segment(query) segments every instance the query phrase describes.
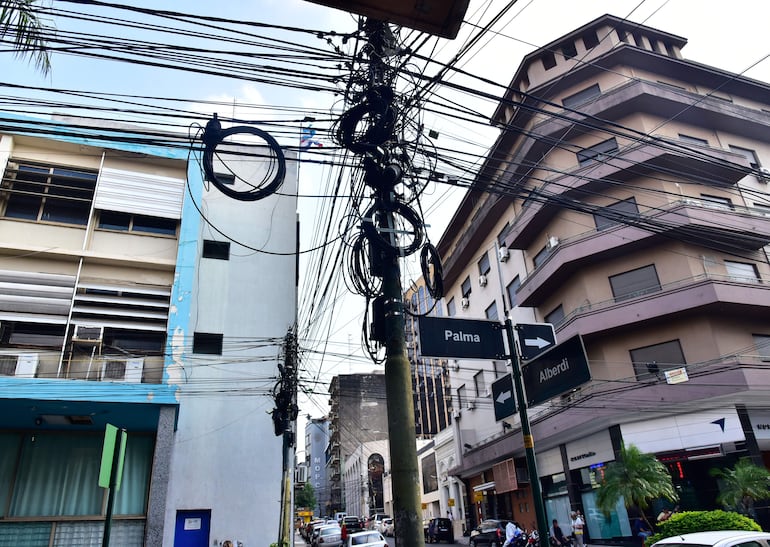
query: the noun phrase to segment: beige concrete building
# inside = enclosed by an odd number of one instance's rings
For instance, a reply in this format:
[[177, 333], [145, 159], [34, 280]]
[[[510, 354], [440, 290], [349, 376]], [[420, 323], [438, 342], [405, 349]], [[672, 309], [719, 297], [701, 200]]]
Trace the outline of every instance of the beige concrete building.
[[[566, 522], [569, 509], [583, 510], [591, 544], [630, 535], [629, 516], [623, 506], [607, 520], [596, 509], [595, 492], [605, 464], [617, 458], [622, 443], [634, 444], [669, 465], [683, 509], [717, 508], [718, 483], [708, 474], [711, 467], [729, 467], [742, 455], [770, 464], [770, 413], [767, 409], [770, 350], [770, 193], [770, 123], [770, 85], [682, 58], [685, 38], [606, 15], [524, 57], [491, 121], [502, 130], [471, 191], [460, 206], [438, 247], [444, 262], [447, 315], [466, 318], [504, 318], [506, 310], [514, 323], [553, 322], [559, 343], [581, 334], [589, 362], [592, 381], [529, 409], [541, 482], [548, 518]], [[517, 416], [495, 422], [488, 386], [508, 371], [504, 362], [460, 361], [450, 368], [458, 464], [449, 473], [465, 481], [468, 527], [482, 518], [513, 517], [529, 528], [536, 522]]]

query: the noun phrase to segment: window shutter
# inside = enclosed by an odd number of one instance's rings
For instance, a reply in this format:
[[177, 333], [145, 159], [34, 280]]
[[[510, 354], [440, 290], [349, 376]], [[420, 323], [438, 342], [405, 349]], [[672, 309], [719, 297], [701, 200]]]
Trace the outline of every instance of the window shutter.
[[102, 210], [115, 211], [173, 219], [180, 219], [184, 192], [185, 180], [181, 179], [109, 168], [103, 168], [100, 173], [95, 200], [95, 207]]

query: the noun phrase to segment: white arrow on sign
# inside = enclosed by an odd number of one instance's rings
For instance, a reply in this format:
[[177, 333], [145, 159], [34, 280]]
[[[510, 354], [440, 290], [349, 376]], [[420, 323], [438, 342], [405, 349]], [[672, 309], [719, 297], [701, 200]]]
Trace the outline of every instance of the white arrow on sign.
[[542, 348], [547, 346], [551, 344], [551, 342], [540, 337], [535, 338], [525, 338], [525, 346], [535, 346], [541, 349]]
[[496, 402], [500, 404], [504, 404], [506, 401], [512, 397], [512, 391], [508, 390], [510, 391], [501, 392], [496, 400]]

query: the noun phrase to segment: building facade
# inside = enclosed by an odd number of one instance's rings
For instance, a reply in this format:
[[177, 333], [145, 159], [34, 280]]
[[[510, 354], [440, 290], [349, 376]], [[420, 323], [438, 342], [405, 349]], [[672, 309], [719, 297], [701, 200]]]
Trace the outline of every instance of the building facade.
[[[172, 137], [161, 143], [107, 122], [88, 128], [88, 121], [48, 122], [5, 114], [0, 136], [0, 167], [4, 173], [0, 201], [0, 325], [1, 445], [0, 544], [101, 545], [106, 493], [97, 483], [105, 424], [125, 429], [128, 437], [122, 485], [117, 494], [111, 540], [120, 545], [171, 545], [220, 542], [229, 539], [247, 544], [268, 544], [277, 538], [281, 489], [281, 439], [274, 436], [269, 410], [275, 405], [269, 391], [258, 387], [277, 376], [282, 339], [294, 321], [294, 259], [261, 256], [241, 245], [279, 251], [295, 249], [296, 209], [293, 199], [272, 198], [247, 209], [205, 185], [196, 159], [188, 160], [189, 145]], [[286, 183], [292, 195], [297, 176], [290, 170]], [[274, 515], [255, 526], [255, 516]]]
[[495, 422], [485, 385], [510, 371], [505, 362], [460, 361], [449, 367], [458, 445], [457, 465], [448, 472], [465, 482], [470, 525], [486, 517], [515, 518], [529, 528], [536, 522], [529, 483], [539, 479], [549, 517], [565, 522], [571, 509], [580, 509], [586, 517], [590, 543], [630, 535], [629, 516], [621, 505], [609, 520], [596, 508], [595, 497], [605, 464], [618, 458], [624, 442], [656, 455], [670, 469], [683, 509], [717, 508], [719, 488], [709, 469], [730, 467], [740, 456], [767, 465], [770, 446], [765, 428], [768, 372], [762, 366], [770, 357], [770, 264], [767, 251], [770, 240], [770, 177], [762, 162], [770, 165], [770, 86], [682, 58], [685, 38], [606, 15], [528, 55], [519, 66], [492, 120], [502, 131], [475, 182], [438, 246], [444, 261], [447, 315], [485, 319], [511, 318], [514, 323], [546, 322], [554, 324], [558, 343], [582, 336], [592, 380], [530, 409], [539, 477], [528, 477], [518, 416]]

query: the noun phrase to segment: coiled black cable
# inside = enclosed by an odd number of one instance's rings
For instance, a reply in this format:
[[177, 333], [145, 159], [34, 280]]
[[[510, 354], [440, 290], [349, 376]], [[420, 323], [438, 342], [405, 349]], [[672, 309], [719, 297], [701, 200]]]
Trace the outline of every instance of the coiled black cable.
[[[408, 256], [417, 251], [422, 245], [424, 237], [423, 223], [418, 213], [407, 204], [397, 200], [389, 201], [376, 200], [366, 213], [361, 225], [363, 231], [370, 243], [391, 256]], [[393, 227], [382, 227], [383, 230], [388, 229], [391, 233], [380, 233], [380, 225], [383, 215], [387, 218], [393, 218], [396, 214], [404, 219], [411, 227], [412, 240], [409, 244], [402, 246], [394, 244], [396, 234], [392, 233]]]
[[[432, 243], [428, 242], [422, 247], [420, 261], [421, 268], [426, 287], [431, 297], [437, 300], [444, 296], [443, 275], [443, 268], [440, 256], [437, 249]], [[432, 265], [432, 273], [430, 268]]]
[[[204, 146], [204, 151], [202, 159], [203, 168], [207, 179], [222, 193], [234, 199], [241, 201], [254, 201], [262, 199], [272, 194], [279, 189], [284, 180], [286, 172], [286, 161], [283, 151], [278, 143], [272, 135], [258, 128], [249, 126], [236, 126], [223, 130], [216, 114], [207, 124], [202, 139]], [[244, 180], [254, 189], [246, 191], [239, 191], [219, 179], [213, 167], [213, 157], [217, 147], [226, 138], [236, 134], [250, 134], [263, 139], [274, 155], [277, 165], [276, 169], [268, 169], [265, 178], [258, 186]]]

